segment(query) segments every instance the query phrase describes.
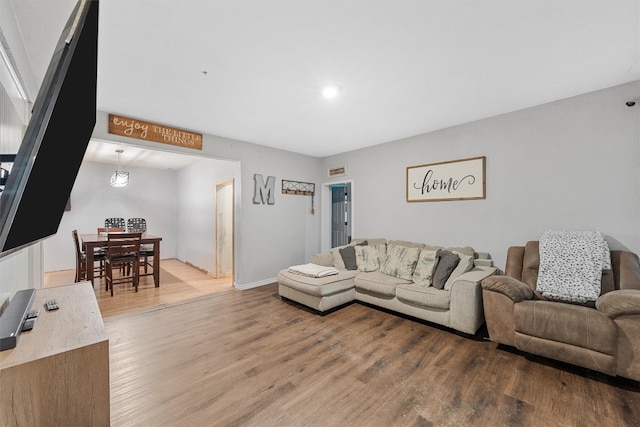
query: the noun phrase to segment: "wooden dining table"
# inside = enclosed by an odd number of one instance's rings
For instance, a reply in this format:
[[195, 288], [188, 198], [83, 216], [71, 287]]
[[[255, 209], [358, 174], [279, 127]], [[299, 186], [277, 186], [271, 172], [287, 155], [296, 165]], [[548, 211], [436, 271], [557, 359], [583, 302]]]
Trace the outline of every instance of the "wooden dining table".
[[[83, 250], [85, 250], [87, 266], [94, 266], [94, 250], [97, 248], [107, 248], [107, 234], [100, 234], [94, 233], [92, 234], [81, 234], [80, 237]], [[143, 244], [153, 244], [153, 266], [152, 273], [142, 274], [140, 276], [149, 275], [153, 275], [154, 283], [155, 287], [159, 287], [160, 283], [160, 244], [162, 237], [151, 235], [146, 233], [142, 233], [140, 243]], [[87, 276], [86, 280], [93, 283], [94, 273], [94, 268], [86, 268]]]

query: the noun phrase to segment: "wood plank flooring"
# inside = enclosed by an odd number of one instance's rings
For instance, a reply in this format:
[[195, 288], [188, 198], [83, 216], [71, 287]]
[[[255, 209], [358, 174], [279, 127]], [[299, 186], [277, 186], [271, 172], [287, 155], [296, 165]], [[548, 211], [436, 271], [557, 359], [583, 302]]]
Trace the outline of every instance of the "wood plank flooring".
[[322, 316], [280, 299], [275, 284], [240, 292], [232, 287], [193, 299], [173, 302], [146, 309], [106, 316], [104, 320], [110, 342], [111, 396], [111, 426], [441, 426], [640, 426], [640, 387], [637, 382], [619, 379], [512, 351], [480, 338], [463, 336], [449, 330], [355, 303]]
[[[131, 285], [115, 285], [113, 298], [105, 289], [105, 278], [94, 278], [94, 289], [103, 318], [116, 314], [146, 309], [150, 307], [162, 307], [163, 305], [194, 298], [233, 288], [232, 277], [218, 279], [176, 259], [161, 260], [160, 269], [160, 287], [155, 287], [152, 276], [145, 276], [141, 277], [137, 294]], [[44, 273], [44, 287], [73, 283], [75, 273], [73, 269]]]

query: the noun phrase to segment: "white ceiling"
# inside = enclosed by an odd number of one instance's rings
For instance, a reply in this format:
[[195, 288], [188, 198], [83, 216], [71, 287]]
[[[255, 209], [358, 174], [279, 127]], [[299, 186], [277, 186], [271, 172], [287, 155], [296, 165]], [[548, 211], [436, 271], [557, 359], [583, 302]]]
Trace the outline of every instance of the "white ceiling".
[[[323, 157], [448, 127], [640, 79], [640, 0], [369, 0], [102, 0], [100, 4], [98, 110], [301, 153]], [[38, 82], [42, 79], [57, 37], [75, 2], [70, 0], [13, 0]], [[340, 86], [342, 94], [331, 102], [322, 98], [319, 89], [328, 82]]]

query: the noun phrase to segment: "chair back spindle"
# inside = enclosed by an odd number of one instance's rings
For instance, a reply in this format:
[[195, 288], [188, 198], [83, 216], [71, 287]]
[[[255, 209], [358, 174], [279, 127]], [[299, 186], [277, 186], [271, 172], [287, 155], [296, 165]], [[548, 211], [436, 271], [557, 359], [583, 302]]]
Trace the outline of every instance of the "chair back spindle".
[[124, 218], [119, 218], [113, 217], [115, 218], [106, 218], [105, 221], [104, 226], [107, 228], [112, 228], [116, 227], [117, 228], [121, 228], [125, 229], [126, 227], [126, 223]]
[[127, 221], [127, 231], [132, 232], [140, 232], [145, 233], [146, 231], [146, 227], [147, 227], [145, 218], [129, 218]]

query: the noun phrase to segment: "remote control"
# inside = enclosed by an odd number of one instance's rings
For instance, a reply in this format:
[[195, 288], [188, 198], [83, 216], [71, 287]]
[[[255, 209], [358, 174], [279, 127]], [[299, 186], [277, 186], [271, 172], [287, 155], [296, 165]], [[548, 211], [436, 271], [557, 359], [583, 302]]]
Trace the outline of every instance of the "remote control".
[[46, 301], [46, 306], [47, 310], [51, 311], [59, 309], [59, 306], [56, 300], [50, 300]]
[[23, 324], [22, 331], [29, 331], [34, 328], [35, 319], [27, 319]]
[[40, 311], [36, 309], [28, 312], [26, 316], [26, 319], [30, 319], [38, 317], [40, 312]]

